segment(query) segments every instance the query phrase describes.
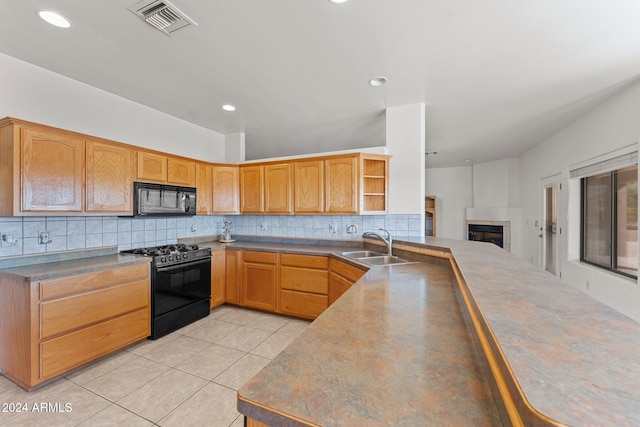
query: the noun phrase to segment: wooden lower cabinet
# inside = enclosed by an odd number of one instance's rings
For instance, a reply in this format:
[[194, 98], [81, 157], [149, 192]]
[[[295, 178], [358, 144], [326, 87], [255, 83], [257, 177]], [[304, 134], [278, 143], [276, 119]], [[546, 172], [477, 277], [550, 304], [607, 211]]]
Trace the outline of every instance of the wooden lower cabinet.
[[211, 295], [210, 308], [212, 309], [225, 303], [226, 285], [225, 283], [226, 275], [226, 259], [224, 250], [212, 251], [212, 256], [211, 291]]
[[83, 364], [94, 360], [148, 336], [150, 321], [148, 310], [140, 309], [111, 319], [52, 338], [41, 343], [41, 367], [43, 379], [53, 378]]
[[329, 305], [333, 304], [340, 296], [344, 293], [359, 279], [367, 272], [351, 265], [332, 258], [330, 262], [329, 287], [328, 300]]
[[317, 256], [293, 254], [280, 254], [280, 288], [279, 293], [281, 313], [314, 319], [322, 313], [328, 306], [328, 271], [329, 261], [327, 256]]
[[277, 253], [266, 252], [243, 251], [242, 260], [242, 305], [248, 307], [271, 311], [276, 310]]
[[57, 279], [28, 282], [16, 278], [0, 277], [0, 367], [4, 376], [12, 380], [27, 390], [84, 364], [148, 337], [150, 333], [150, 287], [149, 264], [141, 264]]
[[241, 304], [240, 291], [240, 277], [239, 277], [241, 257], [242, 252], [237, 250], [225, 250], [225, 302], [232, 304]]
[[356, 282], [366, 271], [328, 256], [308, 255], [255, 251], [226, 250], [226, 288], [225, 302], [237, 305], [309, 319], [315, 319]]

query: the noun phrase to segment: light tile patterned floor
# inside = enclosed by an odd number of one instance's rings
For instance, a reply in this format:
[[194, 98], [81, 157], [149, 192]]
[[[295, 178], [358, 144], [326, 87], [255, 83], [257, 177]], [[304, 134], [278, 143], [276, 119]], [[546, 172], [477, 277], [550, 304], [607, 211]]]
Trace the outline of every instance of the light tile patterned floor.
[[[0, 375], [0, 424], [8, 426], [78, 426], [89, 427], [184, 426], [239, 427], [243, 425], [243, 417], [236, 411], [236, 391], [251, 377], [263, 367], [305, 329], [309, 322], [228, 306], [214, 309], [208, 317], [155, 341], [147, 340], [92, 364], [28, 393]], [[27, 411], [17, 413], [18, 407]]]

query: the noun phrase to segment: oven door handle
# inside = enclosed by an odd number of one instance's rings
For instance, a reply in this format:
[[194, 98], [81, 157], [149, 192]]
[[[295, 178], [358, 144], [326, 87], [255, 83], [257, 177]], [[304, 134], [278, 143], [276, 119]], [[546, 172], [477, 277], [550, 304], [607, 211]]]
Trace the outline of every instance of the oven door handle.
[[173, 264], [168, 266], [157, 267], [155, 271], [161, 272], [173, 269], [177, 267], [182, 268], [206, 263], [210, 264], [211, 262], [211, 258], [210, 256], [203, 259], [200, 259], [186, 262], [177, 264]]

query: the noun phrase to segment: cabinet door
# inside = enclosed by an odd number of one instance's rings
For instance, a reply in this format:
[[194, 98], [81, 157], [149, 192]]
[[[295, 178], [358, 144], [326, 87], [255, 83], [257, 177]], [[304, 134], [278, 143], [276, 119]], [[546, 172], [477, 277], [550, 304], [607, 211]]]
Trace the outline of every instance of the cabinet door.
[[86, 141], [86, 212], [122, 213], [127, 214], [132, 214], [132, 180], [133, 172], [132, 151], [128, 148], [91, 141]]
[[239, 275], [239, 251], [231, 250], [225, 252], [225, 302], [236, 304], [240, 304], [241, 300], [240, 298]]
[[332, 213], [348, 213], [353, 214], [358, 212], [358, 196], [359, 192], [358, 175], [358, 157], [346, 157], [344, 158], [335, 158], [325, 160], [325, 187], [326, 191], [325, 206], [325, 211]]
[[167, 162], [167, 182], [172, 185], [194, 187], [196, 186], [196, 175], [195, 162], [183, 159], [168, 157]]
[[196, 163], [196, 168], [197, 208], [197, 214], [207, 214], [211, 213], [212, 180], [211, 174], [212, 170], [210, 165], [200, 163]]
[[322, 213], [324, 210], [324, 162], [321, 160], [294, 162], [294, 181], [295, 185], [294, 192], [294, 209], [296, 213]]
[[328, 304], [331, 305], [361, 277], [366, 273], [364, 271], [335, 259], [330, 259], [329, 290], [328, 296], [329, 298]]
[[292, 163], [269, 165], [264, 166], [264, 177], [265, 183], [264, 187], [265, 191], [264, 200], [266, 213], [270, 213], [289, 214], [293, 213], [293, 194]]
[[355, 283], [335, 273], [330, 273], [329, 278], [329, 285], [328, 304], [331, 305], [344, 293]]
[[22, 211], [61, 211], [78, 212], [83, 210], [84, 162], [85, 158], [84, 153], [85, 144], [83, 140], [57, 134], [52, 132], [40, 131], [24, 128], [21, 135], [21, 167], [22, 189]]
[[139, 151], [137, 154], [137, 166], [136, 179], [138, 180], [156, 182], [165, 183], [167, 179], [167, 157], [165, 156]]
[[235, 166], [212, 166], [213, 189], [212, 202], [212, 213], [239, 213], [239, 167]]
[[225, 251], [222, 250], [212, 252], [212, 272], [211, 276], [212, 280], [211, 287], [211, 309], [225, 303], [225, 278], [226, 277], [225, 270]]
[[274, 253], [243, 251], [242, 274], [242, 305], [245, 306], [270, 311], [275, 311], [277, 270], [276, 272], [276, 254]]
[[264, 213], [264, 200], [263, 196], [264, 192], [264, 170], [263, 166], [242, 166], [240, 169], [240, 209], [241, 213]]

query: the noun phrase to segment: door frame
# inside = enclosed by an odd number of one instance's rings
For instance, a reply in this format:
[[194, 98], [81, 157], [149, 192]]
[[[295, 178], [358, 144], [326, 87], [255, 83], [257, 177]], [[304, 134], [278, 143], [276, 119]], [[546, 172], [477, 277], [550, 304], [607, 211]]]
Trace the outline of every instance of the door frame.
[[556, 221], [558, 229], [555, 248], [555, 255], [556, 275], [561, 278], [560, 267], [560, 237], [562, 233], [560, 225], [560, 216], [557, 215], [561, 188], [561, 174], [558, 173], [553, 175], [540, 179], [539, 186], [539, 218], [538, 231], [539, 258], [538, 267], [545, 271], [546, 253], [546, 235], [544, 230], [546, 215], [546, 189], [552, 187], [556, 187]]

